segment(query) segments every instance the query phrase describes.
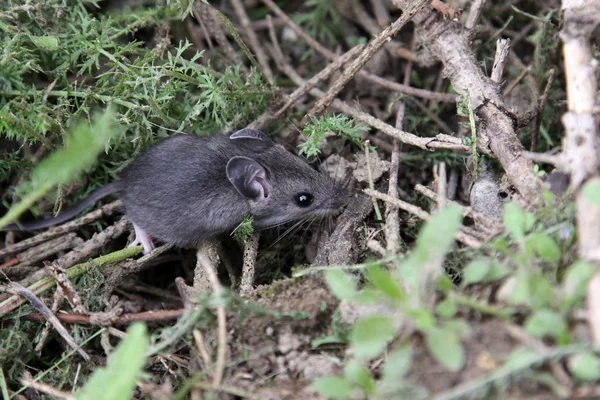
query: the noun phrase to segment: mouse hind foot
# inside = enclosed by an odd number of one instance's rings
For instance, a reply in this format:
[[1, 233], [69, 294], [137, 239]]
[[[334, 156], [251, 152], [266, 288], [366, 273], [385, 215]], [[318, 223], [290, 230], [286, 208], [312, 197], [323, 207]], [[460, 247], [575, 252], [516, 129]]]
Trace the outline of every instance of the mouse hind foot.
[[130, 243], [127, 247], [131, 247], [139, 245], [142, 245], [144, 254], [149, 254], [155, 247], [151, 238], [146, 232], [133, 222], [134, 231], [135, 233], [135, 237], [134, 241]]

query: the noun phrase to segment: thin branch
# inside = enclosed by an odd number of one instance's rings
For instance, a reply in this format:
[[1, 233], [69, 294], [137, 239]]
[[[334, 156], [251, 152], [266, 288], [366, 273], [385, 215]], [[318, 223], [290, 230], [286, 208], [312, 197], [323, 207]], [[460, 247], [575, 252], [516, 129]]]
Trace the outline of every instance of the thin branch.
[[474, 29], [481, 14], [483, 7], [485, 3], [485, 0], [473, 0], [468, 14], [466, 23], [465, 24], [465, 28], [469, 30], [473, 30]]
[[535, 151], [540, 132], [542, 119], [543, 117], [543, 112], [545, 105], [549, 92], [551, 86], [554, 78], [555, 71], [554, 69], [550, 69], [547, 82], [543, 93], [540, 99], [537, 109], [535, 128], [532, 138], [530, 146], [530, 151]]
[[[419, 147], [419, 148], [430, 151], [438, 148], [464, 152], [470, 152], [470, 147], [457, 143], [441, 141], [438, 137], [434, 138], [420, 137], [410, 133], [397, 129], [370, 115], [354, 108], [341, 100], [335, 99], [332, 103], [333, 107], [355, 119], [357, 121], [370, 126], [404, 143]], [[298, 86], [303, 86], [306, 82], [284, 59], [283, 54], [276, 41], [273, 40], [275, 57], [278, 58], [278, 64], [284, 73], [288, 75]], [[318, 89], [314, 88], [309, 92], [314, 96], [321, 97], [325, 96], [325, 93]]]
[[[135, 247], [131, 247], [93, 259], [87, 262], [76, 265], [67, 270], [67, 277], [72, 278], [82, 275], [92, 268], [98, 268], [112, 263], [116, 263], [125, 259], [139, 254], [142, 250], [140, 245]], [[1, 317], [17, 309], [20, 305], [24, 304], [24, 300], [19, 296], [14, 295], [0, 303], [0, 317]], [[46, 277], [32, 283], [27, 289], [36, 294], [39, 294], [51, 288], [55, 287], [55, 280], [50, 277]]]
[[[392, 197], [380, 192], [368, 189], [364, 189], [363, 192], [370, 196], [384, 201], [392, 205], [417, 216], [425, 221], [429, 221], [431, 217], [429, 213], [417, 206]], [[457, 231], [454, 236], [457, 240], [470, 247], [477, 248], [483, 244], [480, 241], [461, 231]]]
[[22, 378], [21, 383], [25, 386], [29, 387], [37, 391], [45, 394], [51, 396], [56, 399], [69, 400], [74, 400], [77, 398], [71, 394], [67, 392], [61, 391], [49, 385], [26, 378]]
[[244, 247], [243, 262], [242, 276], [240, 284], [240, 295], [243, 297], [250, 295], [253, 291], [256, 258], [258, 253], [258, 247], [260, 236], [260, 232], [256, 231], [246, 242]]
[[79, 346], [74, 339], [62, 325], [59, 320], [45, 304], [30, 290], [12, 281], [9, 285], [10, 290], [16, 294], [28, 300], [33, 307], [41, 313], [45, 320], [51, 323], [55, 329], [70, 347], [76, 350], [85, 361], [90, 361], [89, 355], [82, 349]]
[[[471, 216], [479, 226], [486, 229], [490, 233], [496, 234], [502, 231], [502, 222], [501, 220], [479, 212], [473, 209], [472, 207], [464, 206], [454, 201], [448, 200], [452, 205], [460, 207], [463, 216]], [[415, 185], [415, 190], [432, 200], [436, 202], [439, 200], [439, 195], [430, 189], [422, 185], [419, 184]]]
[[305, 95], [311, 90], [320, 82], [330, 77], [335, 72], [339, 71], [345, 63], [346, 63], [364, 49], [364, 45], [358, 45], [348, 51], [339, 57], [333, 62], [323, 69], [317, 74], [300, 86], [288, 96], [286, 103], [272, 116], [274, 120], [279, 119], [285, 115], [289, 110], [301, 97]]
[[201, 356], [204, 363], [204, 367], [207, 369], [212, 368], [212, 360], [208, 351], [205, 346], [203, 336], [200, 330], [194, 329], [192, 333], [193, 333], [194, 340], [198, 351]]
[[0, 257], [17, 253], [22, 251], [28, 248], [51, 239], [76, 230], [82, 226], [84, 226], [105, 216], [110, 216], [123, 206], [121, 201], [115, 201], [74, 220], [61, 225], [56, 226], [33, 237], [19, 242], [0, 250]]
[[427, 0], [416, 0], [408, 7], [404, 9], [401, 16], [378, 36], [369, 43], [365, 49], [348, 67], [330, 88], [325, 96], [313, 106], [313, 107], [303, 119], [301, 125], [304, 126], [309, 120], [318, 116], [332, 103], [334, 99], [346, 85], [356, 74], [386, 42], [408, 23], [417, 12], [427, 5]]
[[510, 50], [510, 39], [497, 39], [496, 52], [492, 69], [491, 76], [491, 81], [499, 85], [502, 83], [502, 77]]
[[512, 82], [507, 85], [503, 92], [503, 96], [505, 97], [509, 95], [516, 86], [527, 76], [529, 76], [529, 74], [533, 67], [533, 65], [529, 65], [521, 71], [517, 78], [515, 78]]
[[563, 163], [562, 154], [540, 153], [536, 153], [527, 151], [523, 151], [523, 156], [528, 159], [537, 163], [544, 163], [553, 165], [556, 167], [560, 167]]
[[[373, 74], [360, 70], [358, 75], [372, 82], [398, 92], [411, 96], [424, 98], [437, 101], [455, 103], [458, 99], [457, 95], [444, 93], [437, 93], [404, 85], [385, 79]], [[260, 0], [266, 5], [296, 33], [306, 42], [308, 46], [324, 57], [331, 61], [335, 61], [338, 57], [335, 53], [323, 46], [306, 33], [297, 25], [271, 0]]]
[[[128, 324], [135, 322], [156, 322], [174, 320], [179, 318], [191, 309], [187, 308], [182, 308], [184, 309], [147, 311], [138, 313], [134, 313], [124, 314], [110, 319], [109, 323], [116, 325]], [[59, 313], [56, 316], [59, 321], [80, 325], [106, 325], [104, 324], [99, 324], [99, 320], [91, 315], [83, 314], [75, 314]], [[31, 313], [22, 317], [25, 319], [35, 321], [39, 321], [44, 320], [44, 315], [37, 313]]]
[[[216, 388], [220, 387], [223, 378], [227, 343], [226, 318], [225, 309], [222, 305], [217, 307], [218, 339], [217, 358], [215, 364], [215, 369], [213, 379], [213, 387]], [[205, 273], [212, 287], [214, 295], [219, 296], [223, 293], [223, 288], [220, 283], [215, 269], [206, 256], [199, 250], [197, 253], [197, 262], [205, 271]]]
[[[128, 230], [129, 222], [125, 219], [122, 220], [113, 225], [106, 228], [102, 231], [94, 234], [92, 238], [72, 250], [58, 259], [57, 260], [65, 269], [80, 261], [88, 258], [110, 242], [116, 238], [124, 234]], [[22, 286], [28, 286], [48, 275], [48, 271], [44, 269], [31, 275], [19, 282]]]
[[246, 12], [243, 4], [241, 0], [232, 0], [232, 4], [235, 12], [241, 24], [243, 30], [246, 35], [251, 46], [255, 53], [264, 75], [270, 84], [274, 84], [274, 76], [267, 59], [266, 54], [260, 43], [256, 34], [252, 28], [251, 23]]

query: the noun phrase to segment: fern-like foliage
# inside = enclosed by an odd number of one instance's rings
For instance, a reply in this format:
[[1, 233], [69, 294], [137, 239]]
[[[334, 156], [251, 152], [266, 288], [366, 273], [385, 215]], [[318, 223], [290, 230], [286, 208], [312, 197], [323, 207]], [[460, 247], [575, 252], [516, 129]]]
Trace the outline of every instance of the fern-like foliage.
[[[112, 179], [131, 157], [146, 148], [158, 138], [168, 136], [180, 131], [199, 134], [209, 134], [221, 130], [226, 124], [232, 128], [242, 127], [265, 110], [273, 91], [254, 70], [244, 76], [237, 65], [216, 72], [204, 59], [202, 52], [195, 51], [186, 39], [173, 45], [174, 37], [170, 33], [170, 25], [181, 25], [181, 20], [188, 15], [192, 1], [158, 2], [154, 5], [140, 4], [140, 8], [122, 8], [110, 13], [96, 13], [99, 5], [92, 1], [46, 0], [31, 2], [0, 1], [0, 114], [0, 136], [15, 142], [14, 149], [26, 144], [37, 148], [41, 146], [54, 150], [62, 147], [70, 129], [80, 121], [91, 121], [93, 113], [110, 105], [114, 107], [116, 121], [124, 130], [124, 134], [110, 144], [109, 150], [89, 180], [101, 184]], [[11, 162], [0, 169], [3, 180], [27, 165], [22, 156], [8, 155], [3, 157]]]
[[320, 147], [327, 135], [332, 133], [338, 136], [345, 137], [362, 147], [362, 142], [361, 133], [370, 130], [366, 126], [355, 124], [353, 120], [343, 115], [325, 115], [310, 121], [304, 128], [303, 133], [306, 137], [306, 141], [300, 144], [300, 148], [299, 153], [304, 155], [308, 158], [316, 156], [320, 153]]

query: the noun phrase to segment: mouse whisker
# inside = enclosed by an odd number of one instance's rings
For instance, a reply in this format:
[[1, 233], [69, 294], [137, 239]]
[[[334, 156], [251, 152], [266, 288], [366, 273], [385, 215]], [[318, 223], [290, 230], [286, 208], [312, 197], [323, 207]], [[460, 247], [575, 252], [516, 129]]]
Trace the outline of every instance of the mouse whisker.
[[[282, 234], [278, 236], [278, 237], [266, 250], [270, 249], [285, 237], [297, 228], [308, 220], [308, 218], [303, 218], [295, 223]], [[278, 224], [281, 225], [283, 224]]]

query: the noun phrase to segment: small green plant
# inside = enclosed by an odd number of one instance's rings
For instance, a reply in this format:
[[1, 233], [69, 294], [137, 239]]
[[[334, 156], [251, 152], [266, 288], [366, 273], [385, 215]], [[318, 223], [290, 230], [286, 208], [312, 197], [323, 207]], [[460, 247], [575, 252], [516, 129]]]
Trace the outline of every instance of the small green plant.
[[362, 148], [362, 142], [361, 133], [370, 130], [366, 126], [355, 124], [354, 121], [343, 115], [325, 115], [311, 120], [302, 131], [307, 140], [299, 145], [300, 149], [299, 154], [303, 154], [308, 158], [314, 157], [320, 153], [320, 145], [324, 142], [325, 138], [328, 133], [334, 133], [339, 136], [348, 138]]
[[[361, 318], [351, 328], [347, 340], [353, 355], [346, 363], [343, 376], [325, 377], [314, 382], [315, 389], [327, 398], [342, 399], [351, 398], [359, 393], [368, 398], [388, 398], [405, 394], [416, 389], [405, 375], [411, 364], [411, 352], [405, 343], [393, 343], [398, 323], [390, 315], [401, 315], [401, 323], [408, 320], [423, 335], [430, 354], [447, 369], [455, 371], [464, 366], [465, 356], [461, 342], [469, 331], [467, 323], [455, 316], [459, 306], [465, 306], [503, 320], [509, 320], [519, 306], [520, 313], [527, 312], [523, 328], [534, 338], [552, 339], [563, 348], [556, 353], [567, 360], [575, 377], [583, 381], [600, 380], [600, 358], [595, 354], [580, 347], [572, 347], [568, 329], [568, 314], [573, 308], [581, 305], [585, 296], [586, 285], [596, 268], [588, 263], [577, 261], [567, 268], [561, 280], [558, 273], [560, 262], [565, 251], [559, 243], [569, 243], [564, 234], [574, 227], [564, 222], [548, 228], [549, 211], [542, 210], [537, 214], [527, 212], [515, 203], [508, 203], [505, 208], [503, 223], [507, 234], [492, 242], [486, 256], [476, 257], [463, 268], [461, 286], [454, 285], [446, 274], [433, 279], [441, 296], [433, 312], [423, 305], [428, 291], [434, 290], [427, 282], [427, 266], [440, 264], [451, 247], [454, 233], [460, 224], [460, 213], [456, 208], [443, 209], [422, 228], [414, 250], [406, 259], [397, 261], [396, 268], [385, 268], [388, 259], [361, 265], [365, 284], [360, 290], [357, 278], [341, 269], [328, 269], [325, 274], [329, 287], [338, 298], [359, 306], [375, 303], [391, 311]], [[531, 379], [544, 382], [543, 374], [530, 371], [548, 358], [531, 351], [525, 355], [517, 351], [507, 357], [505, 365], [486, 378], [476, 382], [466, 394], [483, 393], [496, 383], [528, 371]], [[498, 309], [466, 297], [459, 291], [469, 285], [496, 281], [504, 278], [507, 307]], [[367, 367], [368, 362], [383, 355], [390, 342], [392, 348], [386, 353], [381, 376], [377, 380]], [[582, 190], [600, 206], [600, 184], [590, 184]], [[414, 391], [410, 398], [418, 398]]]
[[[112, 105], [117, 125], [123, 128], [118, 140], [111, 141], [111, 153], [101, 158], [100, 166], [88, 174], [91, 189], [112, 180], [133, 156], [148, 147], [157, 139], [179, 132], [210, 134], [220, 130], [233, 120], [240, 128], [263, 112], [271, 98], [272, 90], [265, 82], [260, 73], [253, 69], [247, 74], [241, 72], [239, 66], [230, 66], [220, 71], [201, 64], [203, 53], [194, 51], [187, 39], [174, 46], [169, 45], [167, 27], [172, 20], [176, 24], [189, 13], [192, 2], [172, 2], [121, 9], [113, 14], [94, 12], [94, 2], [79, 2], [71, 0], [46, 0], [21, 6], [8, 6], [0, 12], [0, 135], [14, 142], [13, 147], [31, 146], [36, 149], [40, 145], [50, 150], [61, 148], [75, 125], [84, 120], [91, 121], [96, 110]], [[5, 180], [31, 165], [23, 151], [4, 154], [0, 173]], [[143, 42], [144, 35], [137, 35], [137, 40], [123, 40], [127, 35], [145, 29], [155, 32], [155, 36]]]
[[0, 219], [0, 228], [15, 220], [37, 200], [43, 196], [53, 188], [59, 185], [66, 184], [81, 172], [89, 170], [95, 163], [99, 154], [107, 149], [112, 139], [118, 137], [119, 131], [113, 124], [114, 114], [111, 110], [96, 118], [92, 124], [85, 122], [79, 124], [73, 128], [72, 134], [67, 137], [65, 147], [55, 152], [41, 162], [32, 172], [30, 181], [20, 190], [27, 193], [21, 202], [12, 207], [8, 213]]
[[293, 18], [294, 22], [302, 26], [307, 33], [312, 37], [329, 46], [334, 45], [339, 39], [343, 37], [342, 20], [333, 2], [316, 0], [305, 0], [304, 5], [309, 11], [297, 14]]
[[250, 216], [246, 216], [242, 222], [236, 227], [232, 233], [233, 237], [238, 243], [243, 244], [251, 237], [254, 231], [253, 222], [253, 218]]
[[461, 101], [457, 105], [457, 115], [464, 117], [468, 117], [468, 128], [471, 133], [471, 137], [465, 137], [464, 140], [465, 144], [471, 146], [472, 155], [473, 159], [473, 164], [474, 178], [477, 179], [479, 171], [480, 158], [477, 149], [477, 135], [476, 126], [475, 115], [471, 106], [470, 94], [467, 92], [463, 97], [462, 95]]
[[[415, 388], [404, 376], [410, 367], [412, 354], [409, 348], [403, 344], [395, 345], [386, 357], [381, 378], [377, 381], [365, 364], [382, 355], [388, 345], [395, 338], [397, 321], [392, 320], [391, 315], [399, 315], [409, 320], [425, 336], [428, 349], [435, 359], [450, 370], [458, 370], [464, 363], [464, 353], [460, 342], [467, 329], [466, 324], [457, 319], [450, 320], [436, 315], [426, 307], [426, 282], [435, 282], [438, 278], [432, 278], [428, 266], [440, 267], [446, 254], [454, 243], [454, 235], [460, 224], [462, 217], [459, 209], [453, 206], [441, 210], [422, 229], [415, 249], [408, 258], [397, 262], [396, 267], [389, 270], [376, 261], [364, 267], [363, 274], [367, 284], [360, 290], [356, 278], [341, 269], [330, 269], [325, 272], [327, 284], [337, 297], [356, 305], [382, 304], [390, 310], [390, 315], [373, 314], [358, 319], [349, 332], [349, 344], [353, 357], [346, 364], [343, 377], [324, 377], [314, 383], [316, 390], [321, 394], [330, 398], [341, 399], [351, 398], [354, 392], [360, 392], [368, 398], [386, 398], [403, 393], [416, 396]], [[436, 243], [435, 248], [430, 245]]]
[[145, 325], [140, 323], [136, 323], [129, 328], [125, 337], [109, 357], [106, 368], [98, 368], [92, 375], [82, 389], [77, 395], [77, 400], [102, 400], [106, 399], [117, 400], [126, 400], [131, 399], [138, 379], [147, 361], [147, 352], [149, 340]]

